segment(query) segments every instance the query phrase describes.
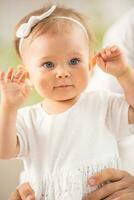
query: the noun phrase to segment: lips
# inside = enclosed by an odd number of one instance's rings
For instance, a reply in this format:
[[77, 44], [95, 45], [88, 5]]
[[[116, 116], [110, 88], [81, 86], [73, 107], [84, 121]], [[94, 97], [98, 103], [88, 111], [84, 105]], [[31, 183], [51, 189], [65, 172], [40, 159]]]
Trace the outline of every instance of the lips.
[[55, 88], [68, 88], [72, 86], [73, 86], [72, 81], [70, 80], [57, 80], [56, 82], [55, 80], [54, 87]]
[[54, 87], [56, 88], [64, 88], [72, 86], [72, 84], [59, 84]]

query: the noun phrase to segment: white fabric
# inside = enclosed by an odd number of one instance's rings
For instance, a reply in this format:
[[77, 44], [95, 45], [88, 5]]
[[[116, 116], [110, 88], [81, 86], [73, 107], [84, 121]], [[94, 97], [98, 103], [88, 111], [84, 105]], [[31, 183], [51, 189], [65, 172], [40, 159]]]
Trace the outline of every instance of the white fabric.
[[28, 36], [31, 31], [32, 28], [36, 25], [42, 20], [50, 16], [56, 8], [56, 5], [53, 5], [49, 10], [38, 16], [31, 16], [28, 21], [29, 22], [25, 23], [21, 24], [21, 25], [18, 29], [16, 33], [16, 37], [20, 38], [24, 38]]
[[29, 22], [25, 23], [21, 24], [21, 25], [16, 32], [16, 37], [20, 38], [19, 46], [19, 50], [21, 53], [21, 49], [24, 38], [26, 38], [30, 33], [32, 28], [36, 25], [42, 20], [46, 18], [51, 15], [56, 8], [56, 5], [53, 5], [50, 9], [41, 15], [39, 16], [31, 16], [28, 21]]
[[[18, 111], [17, 122], [16, 126], [21, 147], [18, 157], [22, 159], [24, 162], [25, 171], [22, 177], [22, 182], [29, 181], [32, 187], [35, 191], [37, 200], [82, 200], [82, 196], [96, 188], [87, 187], [87, 178], [99, 171], [107, 167], [121, 168], [120, 160], [116, 141], [130, 134], [128, 122], [128, 105], [124, 99], [124, 97], [120, 95], [115, 95], [106, 91], [101, 91], [95, 92], [83, 93], [77, 103], [65, 112], [55, 115], [48, 115], [42, 108], [41, 103], [23, 108]], [[130, 128], [134, 130], [134, 125]]]
[[[134, 8], [133, 8], [126, 14], [109, 29], [106, 34], [104, 38], [104, 41], [103, 46], [116, 45], [120, 46], [120, 47], [123, 51], [127, 61], [133, 68], [134, 66]], [[95, 90], [98, 89], [108, 89], [114, 92], [122, 93], [123, 91], [121, 87], [115, 78], [112, 76], [103, 72], [99, 67], [96, 67], [94, 75], [89, 84], [88, 90], [91, 89]], [[128, 171], [134, 175], [134, 159], [132, 159], [132, 158], [134, 154], [134, 136], [129, 136], [119, 142], [119, 150], [121, 158], [121, 159], [124, 169]]]

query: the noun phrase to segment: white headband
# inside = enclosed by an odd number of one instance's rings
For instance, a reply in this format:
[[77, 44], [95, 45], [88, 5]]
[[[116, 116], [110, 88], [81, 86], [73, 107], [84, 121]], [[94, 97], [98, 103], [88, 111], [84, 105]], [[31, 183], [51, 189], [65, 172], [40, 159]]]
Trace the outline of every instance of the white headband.
[[[31, 16], [28, 21], [28, 22], [21, 25], [18, 29], [16, 33], [16, 37], [19, 38], [20, 38], [19, 47], [19, 51], [21, 52], [22, 43], [25, 37], [26, 38], [30, 33], [32, 28], [36, 25], [42, 20], [50, 16], [56, 8], [56, 5], [53, 5], [48, 11], [39, 16]], [[87, 38], [89, 38], [88, 35], [86, 28], [78, 21], [70, 17], [62, 16], [58, 16], [53, 18], [66, 19], [72, 21], [75, 23], [76, 23], [82, 28], [85, 33]]]

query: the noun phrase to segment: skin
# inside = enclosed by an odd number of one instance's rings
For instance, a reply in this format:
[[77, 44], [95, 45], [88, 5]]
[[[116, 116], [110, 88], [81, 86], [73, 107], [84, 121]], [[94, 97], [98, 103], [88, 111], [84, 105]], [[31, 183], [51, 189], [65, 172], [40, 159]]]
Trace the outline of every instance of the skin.
[[83, 200], [99, 200], [103, 199], [108, 200], [133, 200], [134, 198], [134, 176], [130, 175], [128, 172], [116, 169], [108, 168], [110, 169], [106, 169], [92, 177], [88, 180], [88, 183], [91, 187], [94, 186], [104, 183], [106, 181], [110, 181], [110, 183], [106, 184], [104, 184], [104, 186], [96, 191], [93, 192], [87, 195]]
[[[77, 101], [80, 95], [84, 90], [88, 83], [88, 78], [90, 66], [89, 53], [89, 49], [87, 45], [87, 39], [84, 34], [80, 27], [74, 25], [69, 34], [65, 33], [61, 35], [60, 33], [53, 35], [53, 33], [49, 32], [40, 36], [33, 41], [30, 45], [27, 45], [27, 49], [23, 44], [22, 57], [24, 65], [27, 66], [26, 70], [29, 78], [37, 91], [44, 99], [42, 105], [47, 112], [51, 114], [55, 114], [66, 111], [69, 108]], [[134, 124], [134, 113], [133, 109], [134, 105], [133, 99], [133, 95], [130, 95], [133, 90], [132, 86], [134, 85], [134, 78], [133, 74], [124, 61], [122, 55], [120, 51], [117, 47], [110, 47], [103, 50], [96, 55], [96, 61], [103, 71], [110, 74], [114, 75], [118, 79], [122, 86], [124, 90], [127, 100], [130, 104], [129, 113], [129, 122]], [[134, 199], [133, 176], [132, 176], [126, 172], [123, 172], [115, 169], [115, 171], [111, 171], [106, 174], [105, 170], [101, 172], [100, 179], [96, 184], [105, 182], [105, 180], [114, 181], [104, 186], [100, 189], [90, 194], [85, 198], [99, 200], [103, 198], [110, 200], [117, 197], [122, 200]], [[12, 102], [12, 105], [19, 107], [24, 100], [27, 95], [23, 87], [22, 88], [18, 88], [22, 91], [17, 99], [17, 103], [18, 104], [14, 105], [13, 99], [6, 98], [6, 102], [3, 95], [2, 101], [4, 102], [3, 105], [7, 105], [7, 103]], [[6, 80], [8, 76], [8, 79], [11, 86], [13, 82], [20, 86], [20, 82], [24, 83], [25, 80], [24, 75], [15, 75], [16, 79], [11, 80], [14, 72], [10, 69], [6, 75]], [[54, 68], [50, 69], [45, 68], [46, 62], [50, 62], [54, 64]], [[0, 76], [1, 82], [7, 86], [5, 79], [5, 75], [1, 73]], [[16, 190], [19, 192], [22, 199], [25, 199], [25, 196], [22, 190]], [[72, 64], [69, 63], [75, 60], [79, 61]], [[127, 85], [127, 80], [130, 80], [131, 84]], [[125, 188], [124, 185], [124, 180], [126, 180], [125, 183]], [[112, 172], [112, 178], [110, 175]], [[3, 89], [4, 92], [4, 86]]]
[[19, 187], [17, 190], [10, 195], [9, 200], [35, 200], [35, 197], [34, 192], [30, 186], [29, 183], [25, 183], [20, 186]]
[[[66, 110], [70, 107], [78, 100], [79, 96], [84, 90], [87, 86], [88, 82], [90, 65], [89, 52], [88, 42], [84, 32], [78, 25], [74, 25], [69, 33], [64, 31], [61, 36], [60, 32], [54, 35], [51, 31], [36, 38], [29, 46], [27, 44], [27, 51], [25, 51], [25, 44], [22, 50], [22, 57], [24, 65], [29, 67], [27, 67], [29, 77], [38, 94], [44, 98], [43, 104], [47, 113], [54, 114], [62, 112]], [[54, 64], [54, 68], [49, 69], [45, 68], [45, 64], [43, 64], [47, 62], [51, 62]], [[77, 64], [71, 65], [70, 62], [73, 61], [78, 61]], [[67, 87], [57, 87], [64, 85], [71, 85]]]

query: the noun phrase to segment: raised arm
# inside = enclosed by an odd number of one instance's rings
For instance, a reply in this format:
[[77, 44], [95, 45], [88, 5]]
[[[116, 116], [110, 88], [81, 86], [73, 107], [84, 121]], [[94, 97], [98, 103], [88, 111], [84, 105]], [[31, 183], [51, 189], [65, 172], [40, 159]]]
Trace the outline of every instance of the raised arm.
[[99, 66], [103, 71], [112, 75], [117, 79], [123, 89], [125, 96], [126, 100], [130, 106], [129, 108], [128, 119], [130, 124], [134, 123], [134, 69], [133, 69], [127, 65], [122, 53], [120, 49], [116, 46], [112, 46], [104, 49], [95, 56], [96, 60], [96, 61]]
[[128, 69], [122, 76], [118, 78], [118, 80], [124, 91], [125, 95], [127, 101], [130, 106], [129, 108], [129, 112], [128, 119], [130, 124], [133, 124], [134, 122], [134, 69], [133, 69], [129, 67], [128, 68]]
[[29, 91], [25, 84], [25, 80], [26, 76], [25, 77], [25, 72], [19, 70], [14, 76], [13, 73], [13, 69], [9, 68], [7, 74], [5, 74], [2, 70], [0, 73], [0, 88], [1, 94], [0, 113], [0, 159], [8, 159], [14, 157], [18, 154], [19, 150], [19, 143], [17, 138], [16, 129], [16, 125], [17, 111], [19, 108], [24, 102], [29, 93]]

